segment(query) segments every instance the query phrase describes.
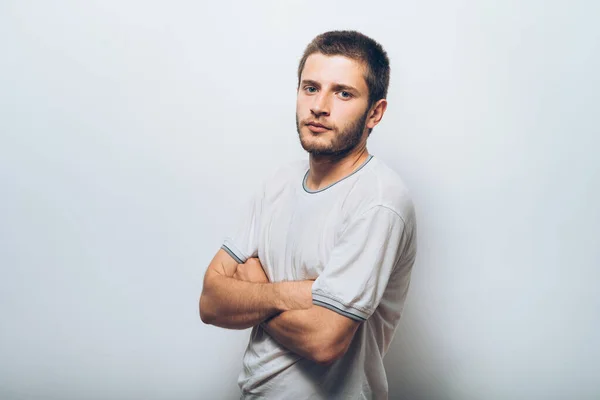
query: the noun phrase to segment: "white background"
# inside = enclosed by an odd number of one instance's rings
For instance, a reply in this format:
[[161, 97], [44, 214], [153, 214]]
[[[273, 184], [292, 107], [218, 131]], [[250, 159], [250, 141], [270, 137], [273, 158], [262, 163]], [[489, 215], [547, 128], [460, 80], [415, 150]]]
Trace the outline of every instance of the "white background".
[[239, 395], [236, 382], [249, 331], [229, 331], [201, 324], [197, 307], [204, 271], [252, 189], [278, 165], [306, 156], [299, 145], [294, 125], [296, 68], [303, 49], [316, 34], [333, 29], [357, 29], [381, 42], [390, 55], [392, 70], [388, 112], [369, 140], [369, 151], [399, 172], [413, 193], [419, 225], [419, 253], [404, 317], [386, 361], [391, 399], [600, 399], [600, 210], [599, 123], [600, 3], [593, 1], [362, 1], [160, 2], [136, 1], [4, 1], [0, 10], [0, 399], [236, 399]]

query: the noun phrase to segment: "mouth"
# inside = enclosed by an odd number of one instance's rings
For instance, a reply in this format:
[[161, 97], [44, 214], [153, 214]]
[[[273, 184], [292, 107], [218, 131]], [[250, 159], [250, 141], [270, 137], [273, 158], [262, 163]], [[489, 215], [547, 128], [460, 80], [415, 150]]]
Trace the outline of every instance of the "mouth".
[[315, 133], [321, 133], [331, 129], [331, 128], [328, 127], [324, 125], [314, 122], [309, 122], [304, 124], [308, 127], [308, 129]]

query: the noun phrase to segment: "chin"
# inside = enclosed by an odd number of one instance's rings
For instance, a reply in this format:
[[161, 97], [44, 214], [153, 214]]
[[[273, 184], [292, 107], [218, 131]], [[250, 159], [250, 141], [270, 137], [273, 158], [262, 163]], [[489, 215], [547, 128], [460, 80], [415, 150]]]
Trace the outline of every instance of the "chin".
[[325, 155], [331, 155], [335, 154], [329, 146], [321, 146], [309, 145], [303, 144], [302, 146], [304, 150], [308, 153], [316, 156]]
[[301, 144], [305, 151], [312, 153], [317, 152], [315, 153], [325, 152], [329, 151], [331, 147], [330, 143], [323, 143], [322, 137], [314, 136], [310, 133], [307, 134], [303, 134], [300, 139]]

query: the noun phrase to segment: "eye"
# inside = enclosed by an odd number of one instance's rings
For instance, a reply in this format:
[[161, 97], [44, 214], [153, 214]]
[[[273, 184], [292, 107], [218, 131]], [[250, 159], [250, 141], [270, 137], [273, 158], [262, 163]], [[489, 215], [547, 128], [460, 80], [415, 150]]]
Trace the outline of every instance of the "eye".
[[305, 86], [304, 89], [307, 93], [314, 93], [318, 90], [313, 86]]
[[352, 94], [346, 91], [340, 91], [339, 94], [342, 99], [349, 99], [353, 97]]

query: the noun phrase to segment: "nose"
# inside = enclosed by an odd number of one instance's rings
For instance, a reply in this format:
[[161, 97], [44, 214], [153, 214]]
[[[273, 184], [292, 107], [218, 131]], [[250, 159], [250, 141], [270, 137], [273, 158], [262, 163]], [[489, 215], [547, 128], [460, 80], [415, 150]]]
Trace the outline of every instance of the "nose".
[[314, 101], [311, 107], [311, 112], [315, 117], [324, 116], [329, 116], [330, 110], [329, 98], [326, 93], [322, 92], [313, 97]]

